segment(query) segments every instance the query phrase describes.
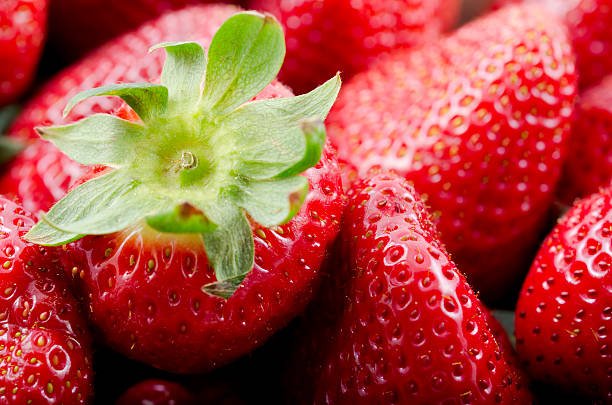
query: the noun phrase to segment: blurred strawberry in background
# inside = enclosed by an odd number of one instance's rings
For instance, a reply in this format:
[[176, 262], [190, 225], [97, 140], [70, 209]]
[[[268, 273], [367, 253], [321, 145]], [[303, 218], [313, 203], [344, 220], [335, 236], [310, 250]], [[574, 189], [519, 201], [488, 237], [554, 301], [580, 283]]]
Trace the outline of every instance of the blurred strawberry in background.
[[442, 33], [454, 25], [458, 17], [460, 0], [361, 0], [357, 1], [333, 0], [253, 0], [247, 5], [253, 9], [270, 12], [278, 18], [285, 28], [287, 44], [287, 54], [283, 68], [279, 76], [280, 80], [290, 86], [296, 94], [307, 92], [340, 70], [344, 80], [371, 64], [382, 55], [394, 49], [410, 47], [438, 37]]
[[607, 74], [612, 72], [612, 34], [612, 0], [494, 0], [492, 7], [496, 9], [511, 4], [532, 2], [543, 5], [553, 14], [562, 18], [567, 26], [576, 54], [581, 87], [589, 86], [597, 83]]
[[32, 80], [40, 57], [45, 38], [47, 14], [47, 0], [1, 0], [0, 5], [0, 107], [15, 101], [25, 91]]

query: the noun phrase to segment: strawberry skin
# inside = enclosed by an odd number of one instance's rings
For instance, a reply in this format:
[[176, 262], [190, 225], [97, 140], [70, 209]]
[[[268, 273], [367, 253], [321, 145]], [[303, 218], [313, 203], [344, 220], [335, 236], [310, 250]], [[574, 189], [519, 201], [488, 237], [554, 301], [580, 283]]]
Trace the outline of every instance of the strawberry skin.
[[367, 0], [356, 2], [340, 0], [254, 0], [249, 3], [250, 8], [269, 12], [276, 16], [285, 28], [287, 43], [287, 52], [286, 61], [279, 77], [281, 81], [287, 84], [298, 94], [308, 91], [340, 70], [343, 78], [347, 79], [393, 49], [410, 47], [438, 37], [443, 32], [454, 24], [459, 10], [459, 0], [419, 0], [415, 1], [393, 0]]
[[43, 248], [24, 241], [22, 237], [35, 222], [34, 218], [13, 202], [0, 198], [3, 237], [0, 243], [0, 259], [3, 264], [0, 274], [0, 359], [0, 404], [88, 404], [92, 393], [92, 380], [90, 344], [84, 318], [64, 276], [64, 272], [59, 263], [59, 252], [52, 248]]
[[36, 140], [13, 160], [7, 171], [0, 179], [0, 188], [7, 197], [19, 199], [26, 210], [36, 213], [42, 210], [47, 210], [59, 199], [64, 196], [69, 186], [77, 180], [85, 173], [85, 169], [79, 164], [70, 159], [52, 144], [41, 140]]
[[294, 392], [297, 403], [322, 404], [356, 404], [391, 403], [404, 404], [459, 403], [482, 404], [505, 403], [530, 403], [531, 394], [512, 377], [518, 372], [505, 361], [500, 348], [487, 324], [485, 309], [450, 259], [440, 241], [423, 203], [407, 181], [396, 175], [382, 173], [356, 183], [348, 194], [349, 199], [341, 239], [343, 245], [341, 265], [322, 287], [321, 294], [310, 309], [297, 359], [291, 370], [305, 370], [292, 377], [300, 389]]
[[583, 88], [596, 84], [606, 75], [612, 72], [612, 61], [609, 56], [612, 51], [612, 39], [609, 34], [612, 27], [612, 0], [494, 0], [493, 5], [494, 10], [509, 4], [533, 2], [547, 7], [549, 12], [562, 18], [567, 26], [572, 43], [577, 56], [577, 66], [580, 78], [580, 84]]
[[39, 61], [46, 34], [48, 0], [3, 0], [0, 4], [0, 26], [2, 30], [0, 37], [0, 107], [15, 101], [26, 90], [32, 79]]
[[610, 239], [612, 232], [612, 189], [606, 189], [581, 201], [566, 214], [544, 242], [525, 281], [517, 306], [516, 328], [517, 348], [520, 358], [533, 378], [566, 389], [573, 389], [602, 399], [609, 404], [612, 400], [612, 356], [610, 352], [612, 345], [612, 276], [610, 272], [612, 261]]
[[260, 346], [276, 331], [283, 327], [304, 308], [311, 298], [325, 252], [339, 230], [344, 201], [340, 172], [334, 152], [328, 149], [317, 166], [306, 172], [311, 190], [299, 213], [288, 224], [269, 229], [252, 224], [255, 241], [255, 267], [237, 291], [228, 301], [202, 293], [202, 286], [215, 280], [200, 238], [196, 236], [161, 234], [145, 226], [137, 226], [116, 234], [86, 237], [67, 246], [69, 261], [67, 267], [73, 269], [92, 322], [110, 346], [124, 355], [172, 372], [185, 373], [204, 372], [228, 363]]
[[439, 42], [416, 51], [400, 51], [359, 75], [345, 86], [329, 118], [330, 139], [337, 146], [340, 157], [356, 166], [361, 174], [373, 167], [395, 170], [410, 180], [432, 208], [442, 239], [456, 262], [485, 300], [498, 300], [516, 284], [525, 269], [552, 200], [566, 152], [577, 85], [571, 48], [562, 26], [536, 6], [507, 8], [471, 23]]
[[[117, 38], [51, 79], [25, 107], [10, 131], [11, 135], [27, 138], [39, 138], [32, 128], [41, 125], [60, 124], [74, 121], [96, 113], [114, 111], [122, 104], [115, 99], [101, 97], [81, 103], [65, 120], [62, 116], [62, 112], [68, 100], [75, 94], [91, 87], [121, 82], [136, 82], [151, 81], [158, 78], [162, 69], [163, 57], [161, 53], [146, 54], [149, 48], [160, 42], [189, 39], [197, 39], [204, 45], [209, 44], [213, 34], [226, 18], [238, 11], [237, 7], [226, 5], [202, 5], [171, 13], [143, 26], [138, 30]], [[65, 156], [55, 146], [45, 143], [37, 142], [25, 150], [11, 165], [1, 180], [2, 190], [5, 195], [18, 198], [29, 211], [36, 212], [49, 209], [53, 203], [63, 196], [70, 185], [84, 173], [82, 167]]]
[[573, 127], [570, 143], [570, 150], [564, 170], [562, 183], [559, 191], [563, 200], [571, 204], [575, 199], [587, 196], [603, 187], [607, 187], [612, 179], [612, 76], [608, 76], [599, 84], [582, 92], [581, 96], [576, 108], [576, 120]]

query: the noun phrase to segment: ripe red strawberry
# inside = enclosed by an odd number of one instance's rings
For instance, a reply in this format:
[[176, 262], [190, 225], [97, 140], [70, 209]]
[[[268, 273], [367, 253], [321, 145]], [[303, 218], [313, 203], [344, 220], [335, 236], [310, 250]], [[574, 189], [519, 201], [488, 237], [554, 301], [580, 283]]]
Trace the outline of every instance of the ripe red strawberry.
[[35, 222], [34, 218], [13, 202], [0, 197], [0, 219], [2, 223], [2, 238], [0, 242], [0, 260], [3, 264], [0, 273], [0, 371], [0, 404], [88, 404], [92, 393], [92, 374], [90, 360], [91, 356], [85, 323], [76, 301], [64, 278], [65, 274], [59, 263], [59, 252], [54, 248], [44, 248], [26, 242], [22, 238]]
[[572, 203], [574, 199], [586, 196], [597, 191], [602, 187], [607, 187], [612, 179], [612, 76], [609, 76], [598, 85], [586, 90], [582, 93], [576, 108], [576, 119], [572, 131], [572, 136], [570, 142], [570, 150], [564, 170], [560, 193], [564, 201]]
[[[226, 18], [240, 10], [236, 7], [227, 5], [202, 5], [168, 14], [142, 27], [138, 30], [119, 37], [50, 80], [25, 107], [10, 131], [12, 135], [27, 138], [38, 137], [33, 130], [36, 125], [55, 125], [74, 121], [96, 113], [113, 111], [120, 106], [120, 102], [110, 98], [99, 98], [79, 104], [67, 118], [62, 117], [62, 109], [74, 94], [92, 87], [123, 82], [145, 82], [159, 79], [164, 59], [160, 53], [147, 54], [149, 47], [161, 42], [195, 39], [207, 47], [213, 34]], [[52, 145], [37, 144], [26, 149], [20, 157], [13, 162], [8, 172], [0, 182], [3, 194], [17, 197], [28, 210], [36, 213], [41, 210], [48, 210], [52, 204], [64, 195], [69, 185], [83, 173], [81, 166], [73, 162]], [[277, 86], [279, 96], [288, 95], [287, 91]]]
[[195, 405], [196, 401], [192, 394], [179, 384], [163, 380], [156, 380], [152, 379], [143, 381], [133, 386], [120, 397], [115, 405]]
[[83, 166], [73, 161], [52, 144], [41, 140], [37, 140], [24, 150], [11, 164], [7, 171], [0, 179], [0, 190], [8, 197], [18, 199], [26, 210], [36, 213], [42, 210], [46, 211], [58, 200], [64, 196], [69, 186], [81, 177], [85, 172]]
[[612, 0], [494, 0], [493, 5], [494, 10], [508, 4], [533, 2], [546, 6], [549, 12], [563, 19], [568, 28], [570, 37], [577, 56], [577, 67], [579, 74], [581, 87], [586, 87], [596, 84], [606, 75], [612, 73], [612, 61], [609, 56], [612, 51], [612, 39], [609, 34], [612, 29]]
[[581, 201], [567, 213], [544, 242], [533, 264], [523, 287], [517, 306], [516, 329], [517, 347], [520, 358], [533, 378], [554, 384], [564, 389], [573, 389], [598, 397], [608, 403], [612, 400], [612, 336], [612, 274], [609, 269], [612, 264], [610, 240], [612, 233], [612, 189], [606, 189]]
[[33, 78], [41, 53], [45, 38], [47, 18], [47, 0], [3, 0], [0, 5], [0, 107], [15, 101], [27, 88]]
[[468, 24], [449, 37], [420, 50], [398, 52], [353, 79], [343, 90], [329, 118], [330, 138], [337, 146], [340, 157], [355, 165], [362, 174], [372, 167], [393, 169], [408, 178], [431, 207], [439, 223], [441, 237], [461, 269], [486, 300], [498, 300], [512, 290], [526, 268], [551, 202], [564, 158], [576, 91], [576, 80], [571, 49], [562, 26], [535, 6], [508, 8]]
[[[52, 0], [50, 10], [50, 39], [55, 48], [62, 53], [71, 57], [77, 57], [101, 45], [107, 41], [125, 32], [136, 28], [144, 23], [155, 19], [162, 14], [185, 7], [191, 4], [204, 3], [212, 3], [212, 0], [84, 0], [77, 1], [69, 0]], [[228, 3], [232, 1], [224, 1]]]
[[342, 72], [343, 79], [347, 79], [393, 49], [410, 47], [438, 37], [443, 32], [454, 24], [459, 10], [459, 1], [455, 0], [362, 0], [358, 1], [335, 0], [252, 0], [249, 4], [250, 8], [271, 12], [281, 21], [285, 29], [287, 41], [287, 57], [279, 78], [299, 94], [311, 89], [338, 71]]
[[186, 373], [203, 372], [227, 363], [253, 350], [300, 312], [311, 298], [325, 252], [336, 236], [344, 203], [339, 167], [332, 151], [325, 147], [323, 120], [339, 92], [340, 80], [334, 77], [311, 93], [295, 98], [270, 98], [279, 94], [278, 85], [269, 85], [280, 68], [284, 54], [283, 30], [274, 18], [256, 13], [240, 13], [227, 20], [215, 35], [206, 58], [204, 50], [194, 42], [164, 44], [168, 54], [160, 85], [128, 84], [109, 86], [81, 93], [69, 102], [68, 109], [89, 96], [119, 95], [141, 119], [137, 123], [106, 114], [96, 114], [74, 124], [39, 129], [40, 133], [81, 164], [108, 167], [84, 179], [49, 211], [28, 235], [28, 240], [44, 245], [68, 244], [66, 260], [78, 280], [92, 322], [104, 342], [127, 356], [169, 371]]
[[[508, 364], [487, 323], [488, 314], [461, 274], [450, 260], [422, 203], [413, 188], [399, 176], [382, 173], [356, 183], [350, 192], [342, 234], [345, 268], [335, 273], [322, 288], [322, 300], [315, 301], [310, 309], [311, 318], [303, 337], [304, 345], [291, 371], [305, 370], [293, 377], [300, 388], [294, 392], [294, 403], [323, 404], [367, 404], [382, 403], [413, 404], [454, 403], [475, 404], [512, 403], [523, 404], [531, 402], [531, 394], [514, 379], [518, 371]], [[319, 319], [335, 313], [337, 319], [318, 324]]]

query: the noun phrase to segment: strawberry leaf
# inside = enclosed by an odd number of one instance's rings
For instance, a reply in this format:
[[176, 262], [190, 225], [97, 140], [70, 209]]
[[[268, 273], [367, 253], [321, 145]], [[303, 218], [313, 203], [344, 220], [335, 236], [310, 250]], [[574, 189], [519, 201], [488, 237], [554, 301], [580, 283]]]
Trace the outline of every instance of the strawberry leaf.
[[205, 67], [206, 55], [203, 49], [198, 43], [192, 42], [175, 43], [163, 43], [152, 47], [150, 51], [162, 48], [166, 50], [167, 55], [165, 64], [162, 72], [161, 79], [162, 84], [167, 87], [170, 104], [174, 111], [179, 112], [194, 108], [200, 97], [202, 80], [205, 72]]
[[235, 15], [226, 21], [213, 38], [209, 50], [202, 104], [203, 108], [218, 115], [223, 115], [249, 100], [266, 87], [277, 75], [281, 67], [285, 55], [284, 36], [281, 26], [272, 16], [264, 15], [254, 12], [243, 12]]
[[234, 133], [240, 146], [238, 158], [240, 162], [236, 172], [241, 175], [258, 180], [278, 176], [302, 161], [309, 150], [302, 126], [304, 121], [310, 119], [324, 120], [337, 96], [341, 83], [338, 75], [309, 93], [297, 97], [272, 99], [257, 101], [245, 104], [237, 109], [221, 122], [221, 131]]
[[142, 142], [145, 135], [144, 127], [139, 124], [130, 122], [107, 114], [96, 114], [75, 123], [62, 126], [35, 128], [40, 136], [53, 143], [72, 159], [79, 163], [86, 165], [101, 164], [116, 167], [123, 166], [132, 162], [136, 159], [139, 151], [138, 144]]
[[124, 177], [120, 171], [114, 171], [86, 182], [75, 189], [53, 206], [49, 212], [44, 216], [45, 220], [39, 222], [25, 235], [25, 239], [36, 244], [47, 246], [53, 246], [65, 244], [88, 234], [92, 235], [109, 234], [123, 229], [144, 217], [167, 207], [168, 202], [163, 199], [153, 197], [147, 192], [146, 187], [134, 180]]
[[252, 269], [254, 262], [254, 242], [251, 227], [243, 211], [229, 201], [221, 201], [217, 204], [209, 206], [204, 212], [219, 225], [215, 230], [202, 234], [209, 260], [215, 270], [217, 282], [204, 286], [202, 291], [224, 298], [228, 298], [232, 295], [244, 278]]
[[63, 113], [65, 118], [77, 104], [89, 98], [96, 96], [117, 96], [124, 100], [137, 114], [143, 122], [148, 123], [154, 118], [164, 113], [167, 107], [168, 97], [168, 89], [162, 86], [148, 83], [125, 83], [105, 86], [84, 91], [77, 94], [70, 99]]

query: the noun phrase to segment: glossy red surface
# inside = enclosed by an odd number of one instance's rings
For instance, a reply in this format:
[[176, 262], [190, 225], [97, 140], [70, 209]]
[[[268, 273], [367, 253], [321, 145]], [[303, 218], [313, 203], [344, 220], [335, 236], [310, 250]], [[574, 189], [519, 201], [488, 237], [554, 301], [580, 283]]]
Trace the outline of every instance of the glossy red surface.
[[517, 347], [520, 358], [533, 378], [567, 389], [572, 389], [599, 397], [609, 403], [612, 399], [612, 280], [610, 269], [612, 262], [612, 189], [607, 189], [578, 203], [560, 222], [545, 241], [526, 279], [517, 305], [516, 328]]
[[532, 395], [514, 379], [517, 371], [506, 362], [492, 333], [488, 327], [485, 309], [450, 259], [440, 241], [423, 203], [414, 190], [405, 180], [395, 175], [379, 174], [356, 184], [350, 192], [345, 221], [340, 239], [343, 245], [343, 257], [329, 269], [332, 274], [322, 286], [322, 292], [310, 308], [293, 367], [294, 397], [288, 403], [321, 404], [359, 404], [379, 403], [402, 404], [462, 403], [466, 404], [529, 403]]
[[59, 252], [54, 248], [44, 248], [25, 242], [22, 238], [35, 222], [33, 217], [13, 202], [0, 198], [0, 307], [0, 371], [0, 404], [27, 404], [30, 399], [32, 403], [87, 404], [92, 394], [92, 381], [90, 337], [86, 329], [85, 320], [67, 282], [62, 268], [59, 264]]
[[440, 42], [416, 51], [400, 51], [355, 78], [345, 85], [328, 119], [329, 137], [338, 148], [340, 158], [352, 163], [363, 174], [373, 167], [392, 169], [405, 176], [427, 202], [436, 218], [442, 239], [460, 268], [485, 300], [496, 301], [516, 286], [527, 269], [554, 194], [566, 154], [577, 84], [571, 48], [561, 25], [534, 6], [509, 8], [470, 23]]

